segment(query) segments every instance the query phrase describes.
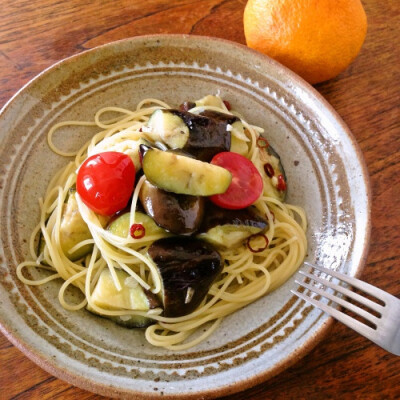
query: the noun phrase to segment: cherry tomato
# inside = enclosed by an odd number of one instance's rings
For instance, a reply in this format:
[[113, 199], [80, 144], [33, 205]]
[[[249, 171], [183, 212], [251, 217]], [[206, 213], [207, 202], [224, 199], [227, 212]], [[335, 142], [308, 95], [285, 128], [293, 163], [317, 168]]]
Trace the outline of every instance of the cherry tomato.
[[225, 193], [211, 196], [210, 200], [218, 206], [229, 209], [240, 209], [248, 207], [258, 199], [263, 190], [263, 181], [261, 176], [257, 169], [252, 162], [243, 156], [232, 152], [221, 152], [214, 156], [210, 163], [212, 164], [220, 166], [230, 171], [232, 175], [232, 182]]
[[102, 215], [112, 215], [118, 211], [126, 207], [133, 192], [135, 181], [135, 167], [130, 157], [120, 152], [104, 152], [89, 157], [81, 166], [78, 172], [76, 185], [77, 191], [84, 203], [95, 212]]

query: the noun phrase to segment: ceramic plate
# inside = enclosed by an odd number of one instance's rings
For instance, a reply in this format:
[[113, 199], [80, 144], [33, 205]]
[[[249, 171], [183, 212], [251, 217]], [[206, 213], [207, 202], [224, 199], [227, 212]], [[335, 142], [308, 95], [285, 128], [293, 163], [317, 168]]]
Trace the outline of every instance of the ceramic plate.
[[[281, 156], [289, 184], [288, 202], [304, 206], [309, 220], [308, 235], [309, 245], [307, 259], [355, 276], [359, 273], [365, 260], [370, 229], [368, 176], [362, 156], [354, 138], [340, 118], [314, 89], [281, 65], [243, 46], [222, 40], [202, 37], [173, 35], [140, 37], [109, 44], [64, 60], [40, 74], [11, 99], [1, 112], [0, 129], [2, 136], [0, 151], [0, 219], [1, 244], [0, 255], [0, 327], [10, 341], [45, 370], [77, 386], [108, 396], [151, 398], [211, 398], [245, 389], [276, 374], [294, 363], [315, 345], [330, 325], [331, 319], [290, 294], [290, 289], [295, 287], [293, 277], [276, 291], [224, 320], [220, 327], [207, 341], [188, 351], [172, 352], [147, 345], [142, 330], [127, 330], [85, 311], [67, 313], [56, 300], [60, 281], [37, 287], [28, 287], [20, 283], [15, 274], [16, 265], [28, 257], [28, 238], [39, 217], [37, 198], [43, 195], [50, 178], [68, 160], [52, 153], [46, 144], [46, 132], [56, 121], [92, 119], [95, 111], [104, 106], [134, 107], [144, 97], [160, 98], [175, 107], [184, 101], [218, 93], [244, 115], [248, 121], [264, 128], [268, 139]], [[76, 149], [95, 132], [92, 127], [59, 130], [54, 141], [65, 149]], [[42, 273], [31, 271], [33, 278]]]

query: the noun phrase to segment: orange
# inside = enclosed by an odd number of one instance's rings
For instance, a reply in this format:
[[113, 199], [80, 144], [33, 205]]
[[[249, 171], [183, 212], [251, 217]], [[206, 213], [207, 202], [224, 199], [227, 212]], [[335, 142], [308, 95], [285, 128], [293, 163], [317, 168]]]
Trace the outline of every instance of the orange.
[[365, 39], [367, 27], [366, 15], [360, 0], [249, 0], [244, 11], [244, 29], [246, 40], [248, 46], [267, 55], [288, 67], [312, 84], [333, 78], [345, 69], [357, 56]]

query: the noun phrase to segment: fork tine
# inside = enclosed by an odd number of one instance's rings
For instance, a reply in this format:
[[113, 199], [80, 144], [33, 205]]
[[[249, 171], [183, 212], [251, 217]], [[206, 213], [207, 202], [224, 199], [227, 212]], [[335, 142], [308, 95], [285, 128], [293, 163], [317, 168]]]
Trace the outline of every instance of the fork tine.
[[[290, 292], [330, 315], [347, 326], [393, 354], [400, 356], [400, 299], [371, 285], [357, 279], [343, 275], [337, 272], [305, 262], [305, 264], [318, 271], [322, 272], [339, 280], [339, 284], [334, 283], [329, 279], [324, 279], [319, 276], [311, 274], [307, 272], [299, 271], [302, 276], [312, 279], [307, 284], [304, 278], [301, 282], [297, 280], [295, 282], [300, 286]], [[324, 302], [315, 298], [312, 294], [317, 294], [322, 297], [336, 303], [357, 314], [373, 324], [373, 328]], [[370, 300], [363, 297], [342, 286], [341, 281], [348, 283], [353, 287], [359, 289], [383, 302], [384, 306], [375, 303], [371, 304]], [[341, 293], [381, 314], [378, 318], [368, 312], [340, 297], [337, 297], [337, 293]], [[327, 287], [336, 290], [334, 294], [326, 292]], [[316, 287], [315, 282], [323, 284], [323, 289]], [[306, 288], [304, 292], [299, 291], [299, 287]]]
[[341, 293], [348, 297], [353, 299], [373, 310], [381, 314], [385, 308], [379, 304], [372, 301], [344, 287], [334, 283], [326, 279], [317, 276], [307, 272], [299, 270], [298, 273], [311, 279], [333, 289], [336, 291]]
[[388, 293], [374, 286], [362, 281], [352, 277], [350, 277], [332, 270], [306, 262], [303, 263], [310, 267], [325, 273], [345, 282], [348, 283], [354, 287], [363, 291], [384, 302], [385, 304], [392, 299], [395, 299], [395, 297]]
[[313, 286], [306, 283], [295, 280], [295, 282], [301, 286], [326, 298], [333, 301], [360, 316], [374, 324], [376, 327], [379, 322], [379, 318], [376, 317], [368, 312], [353, 304], [336, 296], [318, 288]]
[[296, 291], [291, 290], [292, 293], [307, 302], [312, 304], [316, 307], [329, 314], [336, 319], [355, 331], [369, 339], [374, 341], [375, 330], [334, 308], [317, 300]]

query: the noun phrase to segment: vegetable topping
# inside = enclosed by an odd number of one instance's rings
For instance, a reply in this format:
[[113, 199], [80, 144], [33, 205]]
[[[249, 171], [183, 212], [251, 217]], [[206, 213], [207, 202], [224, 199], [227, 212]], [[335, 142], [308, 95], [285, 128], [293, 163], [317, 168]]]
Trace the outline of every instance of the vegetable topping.
[[263, 190], [263, 181], [261, 176], [257, 169], [251, 161], [245, 157], [233, 152], [223, 152], [218, 154], [212, 159], [211, 164], [220, 166], [231, 172], [232, 176], [232, 180], [226, 192], [211, 196], [210, 200], [217, 205], [223, 208], [232, 209], [240, 209], [248, 207], [256, 201], [260, 196]]
[[277, 180], [278, 178], [277, 189], [280, 191], [285, 191], [286, 189], [286, 182], [282, 174], [280, 175], [278, 175]]
[[230, 248], [237, 246], [247, 238], [264, 230], [268, 227], [268, 219], [263, 215], [254, 207], [249, 207], [238, 210], [229, 210], [218, 207], [210, 202], [208, 202], [206, 207], [207, 211], [205, 214], [202, 225], [199, 231], [198, 238], [202, 239], [219, 247]]
[[213, 246], [203, 241], [191, 237], [176, 236], [172, 237], [160, 239], [152, 243], [148, 250], [149, 255], [153, 261], [156, 267], [162, 283], [161, 297], [163, 302], [164, 316], [171, 317], [176, 317], [188, 314], [196, 309], [207, 294], [213, 282], [221, 272], [223, 267], [220, 254], [215, 250]]
[[104, 152], [89, 157], [81, 166], [78, 172], [76, 185], [77, 191], [83, 202], [91, 209], [95, 212], [101, 215], [112, 215], [126, 207], [134, 189], [135, 177], [135, 167], [130, 157], [120, 152]]
[[267, 148], [269, 147], [269, 143], [268, 142], [265, 138], [261, 137], [259, 137], [256, 142], [257, 146], [262, 149]]
[[230, 102], [226, 100], [223, 100], [223, 102], [229, 112], [232, 108]]
[[231, 145], [231, 135], [227, 128], [239, 119], [236, 116], [208, 110], [204, 111], [199, 115], [184, 111], [171, 109], [167, 110], [161, 109], [157, 109], [151, 116], [147, 125], [148, 130], [147, 134], [153, 141], [160, 140], [172, 149], [181, 149], [194, 156], [199, 160], [209, 162], [216, 153], [230, 150]]
[[195, 196], [207, 196], [226, 192], [231, 182], [232, 176], [228, 170], [217, 165], [213, 165], [172, 151], [162, 151], [155, 148], [145, 148], [142, 144], [140, 148], [143, 154], [142, 163], [143, 171], [148, 181], [154, 185], [164, 190], [178, 194], [183, 194]]
[[183, 235], [190, 235], [198, 229], [202, 221], [204, 213], [204, 198], [199, 196], [193, 196], [165, 191], [151, 184], [149, 181], [145, 180], [140, 189], [139, 198], [144, 209], [149, 216], [154, 219], [155, 223], [171, 233]]
[[145, 229], [145, 227], [141, 224], [133, 224], [130, 228], [130, 236], [135, 239], [139, 239], [144, 237], [146, 232]]
[[274, 170], [271, 164], [269, 163], [265, 163], [264, 166], [264, 170], [268, 177], [271, 178], [274, 176]]
[[[269, 243], [269, 241], [266, 235], [261, 233], [257, 234], [249, 237], [247, 241], [247, 246], [252, 253], [257, 253], [261, 252], [267, 248]], [[258, 244], [258, 238], [262, 239], [263, 242], [261, 246], [255, 248], [256, 244], [256, 240]]]

